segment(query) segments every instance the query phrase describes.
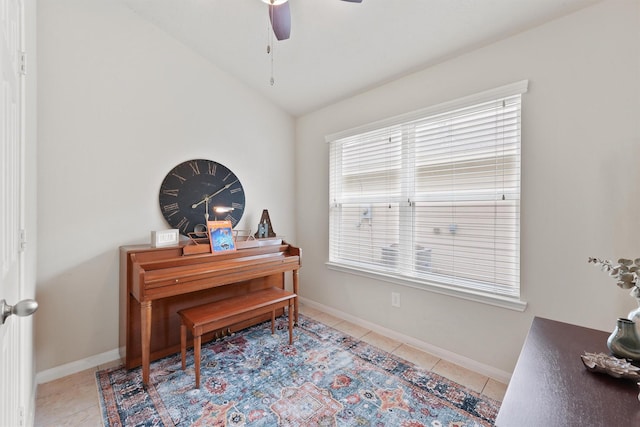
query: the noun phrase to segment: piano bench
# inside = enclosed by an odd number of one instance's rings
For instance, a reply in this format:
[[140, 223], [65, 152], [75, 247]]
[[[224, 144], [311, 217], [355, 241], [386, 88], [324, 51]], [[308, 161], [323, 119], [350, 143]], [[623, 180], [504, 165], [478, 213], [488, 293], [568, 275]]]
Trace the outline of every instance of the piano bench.
[[186, 346], [187, 328], [191, 331], [193, 338], [195, 373], [195, 387], [200, 389], [201, 335], [265, 314], [271, 313], [271, 324], [272, 334], [275, 333], [275, 313], [277, 309], [288, 307], [289, 344], [293, 344], [293, 308], [294, 302], [297, 297], [296, 293], [273, 287], [240, 295], [182, 310], [178, 312], [181, 318], [181, 348], [182, 370], [186, 370]]

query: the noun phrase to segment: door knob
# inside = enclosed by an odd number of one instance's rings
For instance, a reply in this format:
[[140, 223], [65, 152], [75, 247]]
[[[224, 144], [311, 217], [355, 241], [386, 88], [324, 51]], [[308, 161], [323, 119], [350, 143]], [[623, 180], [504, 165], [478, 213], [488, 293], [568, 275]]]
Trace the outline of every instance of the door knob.
[[36, 311], [38, 307], [38, 303], [34, 300], [30, 299], [23, 300], [14, 305], [15, 306], [8, 305], [3, 298], [0, 302], [0, 318], [1, 322], [0, 324], [4, 324], [6, 318], [13, 314], [21, 317], [28, 316], [32, 314]]

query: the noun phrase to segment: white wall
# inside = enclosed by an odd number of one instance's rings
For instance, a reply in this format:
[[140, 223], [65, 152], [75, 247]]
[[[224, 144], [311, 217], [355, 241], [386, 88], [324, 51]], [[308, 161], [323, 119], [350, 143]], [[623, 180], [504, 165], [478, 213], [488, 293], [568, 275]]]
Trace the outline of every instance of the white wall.
[[294, 244], [294, 120], [261, 97], [116, 2], [109, 0], [38, 0], [38, 129], [39, 133], [38, 170], [38, 235], [39, 239], [37, 297], [40, 307], [36, 317], [36, 364], [38, 372], [118, 348], [118, 246], [148, 242], [150, 230], [167, 228], [157, 204], [160, 182], [172, 167], [190, 158], [206, 158], [220, 162], [234, 171], [241, 180], [246, 193], [247, 206], [239, 228], [256, 228], [262, 209], [268, 209], [275, 230]]
[[[349, 315], [380, 325], [506, 373], [512, 371], [533, 316], [540, 316], [610, 331], [618, 318], [633, 308], [636, 302], [601, 271], [586, 262], [588, 255], [609, 258], [640, 256], [640, 163], [640, 3], [636, 0], [608, 0], [589, 8], [395, 81], [298, 119], [296, 166], [306, 174], [298, 174], [297, 207], [298, 242], [304, 251], [304, 267], [301, 271], [301, 295]], [[529, 79], [529, 91], [523, 98], [521, 246], [522, 294], [529, 307], [522, 313], [329, 270], [325, 267], [328, 251], [328, 150], [324, 135], [525, 79]], [[390, 306], [392, 290], [401, 293], [402, 309], [395, 309]]]

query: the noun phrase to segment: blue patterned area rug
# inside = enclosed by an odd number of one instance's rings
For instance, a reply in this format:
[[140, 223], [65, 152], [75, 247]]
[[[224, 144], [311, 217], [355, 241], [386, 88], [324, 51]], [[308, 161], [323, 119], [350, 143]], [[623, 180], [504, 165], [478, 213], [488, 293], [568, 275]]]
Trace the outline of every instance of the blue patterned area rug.
[[500, 404], [455, 383], [307, 317], [300, 315], [300, 325], [294, 329], [294, 345], [288, 345], [287, 321], [284, 317], [277, 319], [278, 330], [272, 336], [269, 322], [254, 326], [234, 335], [202, 345], [201, 389], [194, 389], [193, 351], [187, 352], [187, 370], [181, 371], [180, 353], [151, 363], [150, 384], [145, 391], [142, 385], [140, 367], [129, 371], [122, 367], [96, 372], [105, 427], [128, 426], [270, 426], [304, 427], [311, 426], [341, 426], [464, 427], [493, 425]]

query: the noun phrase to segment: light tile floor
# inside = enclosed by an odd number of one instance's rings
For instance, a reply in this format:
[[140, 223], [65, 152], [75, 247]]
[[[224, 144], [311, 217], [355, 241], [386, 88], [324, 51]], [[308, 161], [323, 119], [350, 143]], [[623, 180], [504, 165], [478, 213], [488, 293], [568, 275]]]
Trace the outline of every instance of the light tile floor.
[[[66, 426], [103, 426], [95, 377], [95, 371], [117, 366], [118, 361], [108, 365], [103, 365], [46, 383], [38, 385], [35, 415], [35, 427]], [[321, 311], [301, 305], [300, 312], [325, 324], [391, 353], [460, 384], [472, 390], [495, 400], [502, 401], [507, 385], [444, 360], [413, 347]]]

